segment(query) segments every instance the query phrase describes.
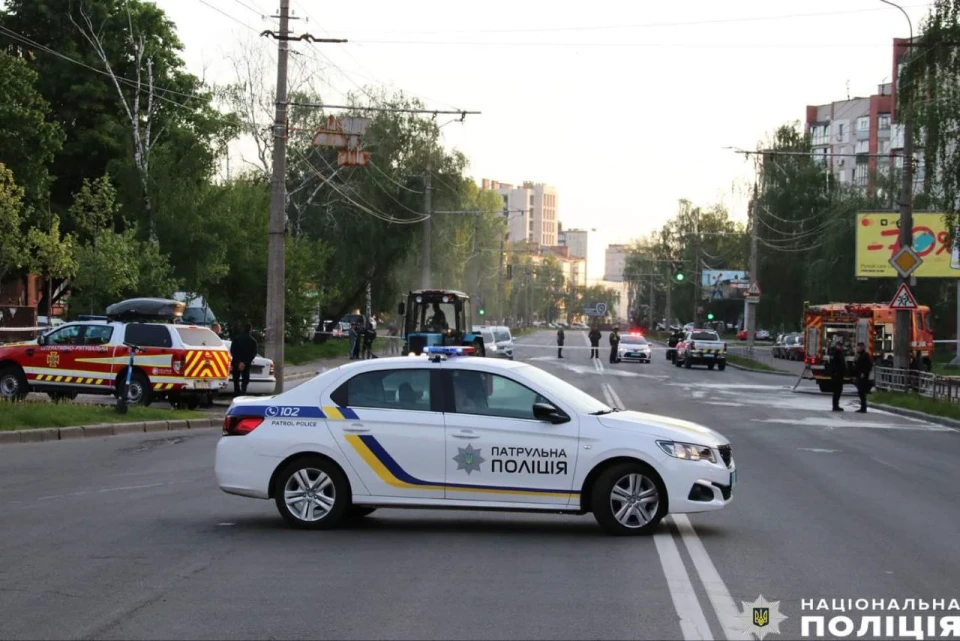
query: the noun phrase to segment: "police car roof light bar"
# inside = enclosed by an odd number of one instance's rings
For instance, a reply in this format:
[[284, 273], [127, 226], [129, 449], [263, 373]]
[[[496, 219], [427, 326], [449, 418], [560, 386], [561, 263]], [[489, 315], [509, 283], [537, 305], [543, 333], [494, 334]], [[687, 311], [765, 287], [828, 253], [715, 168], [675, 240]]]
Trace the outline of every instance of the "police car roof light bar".
[[428, 354], [440, 354], [449, 356], [458, 355], [467, 355], [475, 353], [475, 348], [467, 346], [426, 346], [423, 351]]

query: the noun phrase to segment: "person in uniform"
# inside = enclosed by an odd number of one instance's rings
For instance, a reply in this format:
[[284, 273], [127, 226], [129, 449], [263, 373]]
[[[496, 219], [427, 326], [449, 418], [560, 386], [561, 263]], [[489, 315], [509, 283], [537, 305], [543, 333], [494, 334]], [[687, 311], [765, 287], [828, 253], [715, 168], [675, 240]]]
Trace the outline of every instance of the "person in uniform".
[[252, 327], [249, 323], [244, 326], [244, 332], [231, 342], [230, 352], [233, 363], [233, 375], [234, 393], [238, 395], [245, 394], [249, 383], [250, 375], [250, 368], [258, 352], [258, 345], [252, 334]]
[[867, 394], [870, 388], [869, 377], [873, 366], [873, 362], [869, 354], [865, 351], [865, 343], [861, 342], [857, 344], [857, 355], [855, 363], [855, 381], [860, 401], [860, 406], [859, 413], [867, 413]]
[[612, 365], [617, 362], [618, 350], [620, 339], [619, 329], [615, 326], [609, 336], [609, 342], [611, 347], [609, 361]]
[[601, 338], [601, 332], [595, 324], [588, 335], [591, 346], [590, 359], [599, 359], [599, 345]]
[[561, 326], [557, 331], [558, 358], [563, 358], [562, 351], [565, 339], [565, 335], [564, 331]]
[[837, 340], [831, 352], [831, 356], [829, 364], [829, 372], [831, 377], [832, 391], [832, 411], [839, 412], [844, 411], [840, 404], [846, 370], [846, 362], [842, 338]]

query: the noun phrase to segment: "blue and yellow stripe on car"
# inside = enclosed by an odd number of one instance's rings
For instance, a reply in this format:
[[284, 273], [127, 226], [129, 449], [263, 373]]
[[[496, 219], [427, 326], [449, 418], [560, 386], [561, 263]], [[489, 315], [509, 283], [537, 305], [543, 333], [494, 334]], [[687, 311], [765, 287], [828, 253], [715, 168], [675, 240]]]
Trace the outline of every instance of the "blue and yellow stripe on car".
[[391, 486], [407, 489], [440, 490], [526, 496], [548, 496], [563, 500], [579, 499], [580, 492], [542, 488], [529, 488], [510, 486], [457, 483], [444, 482], [440, 483], [419, 479], [405, 471], [385, 449], [373, 435], [346, 435], [346, 440], [366, 463], [370, 466], [381, 480]]

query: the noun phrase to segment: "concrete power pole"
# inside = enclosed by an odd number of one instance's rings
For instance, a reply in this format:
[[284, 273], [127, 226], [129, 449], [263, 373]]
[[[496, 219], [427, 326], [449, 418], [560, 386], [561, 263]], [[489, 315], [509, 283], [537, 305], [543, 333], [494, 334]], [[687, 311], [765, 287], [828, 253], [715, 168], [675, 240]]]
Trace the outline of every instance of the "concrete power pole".
[[[750, 260], [750, 278], [751, 282], [758, 282], [758, 238], [757, 234], [758, 228], [757, 222], [758, 210], [758, 199], [757, 188], [755, 184], [753, 198], [751, 202], [751, 237]], [[744, 326], [747, 330], [748, 346], [753, 349], [755, 343], [756, 321], [756, 302], [746, 297], [744, 312]]]
[[479, 268], [480, 258], [478, 248], [478, 240], [480, 228], [480, 214], [474, 214], [474, 224], [471, 261], [471, 277], [470, 284], [472, 291], [467, 294], [475, 298], [475, 302], [471, 307], [471, 327], [478, 324], [478, 307], [480, 303], [479, 294], [480, 289], [479, 274]]
[[431, 265], [432, 258], [431, 251], [431, 239], [432, 191], [432, 177], [430, 161], [428, 159], [424, 179], [424, 213], [426, 217], [423, 224], [423, 247], [422, 280], [421, 285], [422, 289], [427, 289], [433, 286], [431, 282], [432, 278]]
[[500, 324], [505, 324], [504, 303], [504, 277], [505, 245], [503, 237], [500, 238], [500, 249], [498, 275], [498, 315], [500, 319]]
[[289, 22], [290, 0], [281, 0], [280, 4], [275, 122], [273, 128], [274, 144], [268, 246], [268, 265], [266, 331], [266, 356], [274, 362], [276, 381], [276, 393], [283, 393], [284, 385], [285, 292], [285, 279], [286, 191], [285, 186], [287, 127], [287, 75], [289, 48]]
[[674, 275], [671, 268], [668, 274], [666, 286], [666, 294], [665, 313], [667, 324], [666, 331], [670, 331], [670, 326], [673, 320], [672, 316], [672, 287], [674, 279]]

